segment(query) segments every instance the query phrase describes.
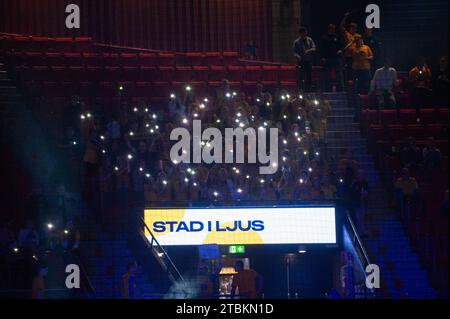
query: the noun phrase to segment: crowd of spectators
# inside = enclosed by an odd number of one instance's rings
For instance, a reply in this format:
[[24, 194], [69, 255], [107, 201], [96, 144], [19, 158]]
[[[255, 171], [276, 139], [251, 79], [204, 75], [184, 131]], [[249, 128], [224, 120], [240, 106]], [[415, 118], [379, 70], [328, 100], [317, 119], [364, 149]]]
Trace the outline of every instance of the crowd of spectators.
[[[191, 204], [195, 202], [212, 202], [233, 204], [238, 201], [333, 201], [338, 195], [340, 181], [345, 177], [334, 170], [335, 161], [326, 154], [325, 135], [330, 103], [319, 94], [295, 94], [281, 90], [272, 95], [260, 85], [254, 95], [249, 97], [230, 88], [227, 80], [223, 80], [213, 96], [197, 97], [193, 86], [186, 84], [183, 92], [174, 92], [168, 99], [167, 107], [161, 110], [143, 103], [131, 105], [123, 101], [116, 113], [104, 113], [92, 111], [81, 101], [77, 101], [80, 110], [75, 127], [68, 127], [61, 145], [73, 163], [73, 171], [82, 171], [84, 178], [83, 186], [88, 202], [95, 206], [100, 203], [101, 210], [110, 214], [133, 203], [144, 202], [148, 205], [172, 205], [176, 203]], [[279, 155], [277, 172], [272, 175], [259, 175], [257, 164], [190, 164], [173, 162], [170, 157], [170, 150], [175, 141], [170, 141], [170, 132], [177, 127], [190, 128], [195, 119], [200, 120], [204, 126], [219, 128], [223, 132], [224, 128], [253, 128], [257, 131], [262, 128], [277, 127], [279, 131]], [[208, 141], [202, 141], [202, 147], [208, 147]]]

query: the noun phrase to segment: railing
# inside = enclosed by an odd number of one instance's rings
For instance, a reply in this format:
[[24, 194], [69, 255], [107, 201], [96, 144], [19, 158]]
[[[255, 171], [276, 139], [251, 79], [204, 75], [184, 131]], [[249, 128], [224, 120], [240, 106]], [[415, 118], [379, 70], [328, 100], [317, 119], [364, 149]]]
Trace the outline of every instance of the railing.
[[147, 244], [148, 247], [150, 248], [156, 259], [160, 264], [164, 270], [168, 275], [172, 283], [179, 282], [184, 283], [185, 281], [183, 277], [178, 269], [170, 257], [165, 250], [159, 243], [146, 223], [143, 217], [139, 217], [139, 222], [143, 225], [145, 230], [151, 235], [151, 241], [145, 235], [144, 231], [140, 230], [140, 234], [143, 239]]
[[[371, 264], [369, 256], [359, 235], [355, 225], [348, 211], [346, 211], [347, 223], [350, 226], [348, 230], [352, 232], [350, 235], [357, 254], [361, 263], [363, 267], [363, 272], [367, 266]], [[356, 283], [355, 286], [359, 285], [364, 287], [362, 292], [355, 292], [355, 298], [361, 298], [365, 299], [372, 298], [376, 295], [375, 290], [366, 288], [365, 282], [361, 283]]]

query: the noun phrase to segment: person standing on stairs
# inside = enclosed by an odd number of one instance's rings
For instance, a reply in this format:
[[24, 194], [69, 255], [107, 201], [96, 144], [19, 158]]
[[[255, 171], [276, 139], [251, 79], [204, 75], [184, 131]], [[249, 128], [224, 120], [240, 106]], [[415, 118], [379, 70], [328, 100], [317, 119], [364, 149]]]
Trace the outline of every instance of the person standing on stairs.
[[298, 89], [302, 92], [310, 92], [311, 88], [312, 78], [312, 65], [314, 57], [314, 53], [316, 52], [316, 46], [312, 38], [308, 36], [308, 30], [304, 27], [299, 28], [299, 38], [296, 39], [293, 46], [294, 55], [297, 61], [297, 83]]

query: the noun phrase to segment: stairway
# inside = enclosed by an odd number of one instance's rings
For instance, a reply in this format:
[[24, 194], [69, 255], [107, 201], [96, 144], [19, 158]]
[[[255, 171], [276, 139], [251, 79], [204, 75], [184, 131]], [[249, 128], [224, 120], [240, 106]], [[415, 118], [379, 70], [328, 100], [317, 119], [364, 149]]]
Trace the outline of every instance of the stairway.
[[360, 130], [359, 123], [354, 123], [354, 109], [349, 106], [346, 93], [325, 93], [324, 98], [329, 99], [332, 107], [328, 117], [326, 141], [329, 154], [338, 160], [343, 149], [352, 149], [353, 157], [364, 171], [370, 187], [370, 195], [368, 212], [366, 216], [366, 228], [369, 238], [364, 241], [365, 247], [369, 254], [371, 262], [379, 265], [381, 273], [381, 291], [378, 295], [389, 298], [431, 298], [435, 297], [435, 292], [430, 286], [425, 270], [421, 268], [417, 254], [413, 251], [409, 241], [403, 230], [403, 226], [389, 206], [389, 197], [381, 182], [380, 175], [375, 166], [373, 159], [367, 148], [366, 139], [362, 137]]

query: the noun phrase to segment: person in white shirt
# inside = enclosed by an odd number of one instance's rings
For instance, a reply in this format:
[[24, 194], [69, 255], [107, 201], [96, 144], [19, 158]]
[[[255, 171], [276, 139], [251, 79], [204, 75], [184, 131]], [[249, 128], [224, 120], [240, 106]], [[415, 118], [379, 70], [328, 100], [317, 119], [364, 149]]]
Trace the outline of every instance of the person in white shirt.
[[397, 84], [398, 83], [397, 72], [391, 65], [390, 59], [386, 58], [383, 67], [378, 69], [375, 73], [373, 78], [371, 82], [371, 86], [369, 94], [375, 93], [378, 108], [383, 108], [386, 106], [395, 107], [396, 103], [395, 95], [393, 91]]

